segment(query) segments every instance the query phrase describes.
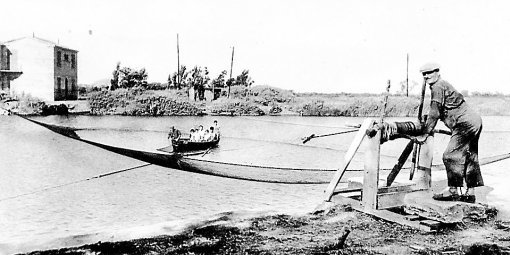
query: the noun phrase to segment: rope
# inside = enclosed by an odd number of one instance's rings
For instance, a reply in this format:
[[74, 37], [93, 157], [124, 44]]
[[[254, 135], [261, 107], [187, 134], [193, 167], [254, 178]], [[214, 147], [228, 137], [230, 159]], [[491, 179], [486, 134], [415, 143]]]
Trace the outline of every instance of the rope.
[[71, 185], [87, 181], [101, 178], [128, 171], [133, 170], [151, 165], [153, 164], [147, 163], [149, 164], [145, 164], [137, 166], [119, 170], [110, 172], [103, 174], [98, 175], [84, 179], [74, 181], [66, 183], [48, 187], [41, 189], [21, 194], [3, 198], [0, 199], [0, 202], [17, 198], [34, 194], [40, 193], [54, 189], [60, 188], [62, 187]]
[[248, 181], [264, 183], [279, 184], [286, 184], [309, 185], [326, 184], [330, 182], [328, 181], [290, 181], [278, 180], [258, 179], [252, 178], [226, 174], [217, 173], [205, 172], [200, 172], [200, 174], [202, 174], [219, 177], [227, 178], [231, 179]]
[[[333, 171], [337, 171], [337, 169], [319, 168], [301, 168], [283, 167], [279, 167], [259, 165], [248, 164], [225, 162], [217, 161], [187, 157], [185, 156], [184, 158], [192, 160], [218, 164], [246, 167], [254, 168], [269, 169], [281, 170], [296, 171], [314, 171], [321, 172], [325, 171], [328, 172]], [[490, 164], [510, 158], [510, 153], [506, 153], [486, 158], [484, 158], [488, 161], [483, 163], [484, 159], [479, 160], [481, 165], [485, 165]], [[363, 169], [348, 169], [345, 171], [352, 172], [360, 172], [365, 170]], [[433, 164], [432, 167], [443, 167], [445, 164]], [[380, 168], [381, 171], [390, 171], [394, 168]], [[404, 167], [401, 169], [409, 169], [412, 167]]]
[[[261, 139], [243, 138], [237, 137], [223, 136], [222, 134], [222, 137], [226, 137], [232, 139], [244, 140], [255, 141], [265, 142], [272, 143], [290, 145], [294, 146], [303, 147], [302, 143], [295, 143], [282, 141], [266, 140]], [[330, 151], [343, 152], [347, 152], [347, 150], [345, 149], [341, 149], [326, 147], [310, 145], [306, 145], [305, 147], [310, 148], [317, 148], [326, 150]], [[380, 157], [397, 158], [394, 156], [381, 154]], [[253, 146], [251, 147], [244, 147], [247, 148], [255, 148], [259, 146]], [[359, 152], [358, 153], [359, 155], [363, 155], [363, 153]], [[348, 133], [351, 132], [355, 132], [349, 130]], [[224, 151], [225, 150], [220, 150], [220, 151]], [[358, 129], [354, 130], [357, 131]], [[239, 149], [234, 149], [237, 150]]]
[[319, 135], [317, 135], [313, 134], [307, 137], [302, 138], [303, 141], [301, 142], [304, 144], [310, 140], [314, 138], [324, 137], [336, 135], [349, 133], [356, 132], [360, 129], [354, 129], [352, 130], [343, 131], [334, 133]]
[[240, 118], [244, 118], [244, 119], [262, 122], [276, 123], [283, 124], [299, 126], [321, 127], [328, 128], [343, 128], [348, 129], [351, 127], [339, 126], [331, 126], [323, 125], [307, 124], [303, 124], [287, 122], [277, 121], [262, 119], [253, 118], [240, 116]]
[[[118, 131], [133, 132], [147, 132], [162, 133], [166, 133], [169, 131], [168, 130], [146, 129], [140, 129], [118, 128], [100, 128], [95, 127], [91, 128], [73, 128], [73, 130], [79, 131], [83, 130], [87, 131], [106, 130]], [[352, 127], [345, 127], [325, 126], [309, 124], [296, 124], [283, 122], [274, 122], [276, 123], [282, 123], [292, 125], [306, 126], [323, 127], [334, 128], [347, 129], [347, 133], [356, 131], [360, 128], [354, 126]], [[481, 132], [486, 133], [510, 133], [510, 130], [484, 130]], [[234, 137], [224, 136], [222, 135], [222, 137], [236, 138], [238, 137]], [[275, 121], [266, 121], [268, 122], [273, 122]], [[258, 120], [260, 121], [264, 121], [266, 120]], [[440, 130], [440, 132], [442, 131], [444, 130]]]
[[[248, 164], [236, 163], [217, 161], [202, 159], [193, 158], [189, 157], [184, 157], [184, 158], [192, 160], [218, 164], [236, 166], [255, 168], [268, 169], [282, 170], [293, 171], [307, 171], [326, 172], [330, 172], [337, 171], [337, 169], [319, 168], [304, 168], [282, 167], [278, 167], [270, 166], [258, 165]], [[346, 171], [356, 172], [360, 171], [364, 171], [364, 169], [347, 169]], [[389, 171], [393, 169], [391, 168], [380, 168], [380, 170], [387, 171]], [[405, 167], [407, 168], [401, 168], [403, 169], [407, 169], [411, 167]]]

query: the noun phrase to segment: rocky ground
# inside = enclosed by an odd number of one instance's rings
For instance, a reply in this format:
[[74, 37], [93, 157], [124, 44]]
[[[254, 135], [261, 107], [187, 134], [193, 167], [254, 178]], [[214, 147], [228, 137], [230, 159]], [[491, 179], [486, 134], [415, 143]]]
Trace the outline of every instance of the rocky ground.
[[277, 215], [240, 219], [229, 213], [225, 213], [215, 220], [190, 228], [176, 236], [164, 236], [116, 242], [103, 242], [72, 248], [33, 252], [29, 254], [510, 254], [510, 224], [490, 217], [481, 221], [468, 221], [450, 228], [429, 233], [374, 218], [368, 215], [354, 211], [349, 207], [337, 206], [323, 212], [301, 216]]

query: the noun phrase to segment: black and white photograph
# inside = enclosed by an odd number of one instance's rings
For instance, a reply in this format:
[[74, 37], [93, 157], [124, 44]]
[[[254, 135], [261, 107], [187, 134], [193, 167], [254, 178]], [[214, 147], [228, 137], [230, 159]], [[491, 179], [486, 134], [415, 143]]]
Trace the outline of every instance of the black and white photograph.
[[64, 254], [345, 254], [510, 254], [510, 3], [502, 0], [429, 1], [265, 0], [189, 0], [34, 0], [0, 1], [0, 255], [21, 254], [41, 255]]

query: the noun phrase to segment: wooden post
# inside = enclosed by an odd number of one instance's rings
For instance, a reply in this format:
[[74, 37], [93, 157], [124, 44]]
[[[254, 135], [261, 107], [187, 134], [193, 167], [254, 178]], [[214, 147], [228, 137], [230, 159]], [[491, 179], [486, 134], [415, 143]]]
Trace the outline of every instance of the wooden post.
[[178, 62], [177, 79], [177, 88], [180, 89], [181, 80], [180, 75], [180, 61], [179, 57], [180, 59], [179, 52], [179, 36], [177, 33], [177, 58]]
[[227, 98], [229, 98], [230, 94], [230, 89], [232, 81], [231, 82], [232, 76], [233, 65], [234, 53], [234, 47], [233, 45], [232, 50], [231, 63], [230, 74], [228, 90], [228, 93]]
[[365, 140], [365, 145], [366, 149], [365, 153], [364, 172], [363, 184], [362, 195], [362, 204], [365, 211], [372, 211], [377, 209], [377, 199], [378, 189], [380, 154], [380, 145], [381, 131], [379, 130], [376, 135], [372, 137]]
[[420, 189], [431, 189], [431, 171], [433, 156], [434, 136], [429, 136], [424, 144], [420, 145], [421, 146], [417, 164], [417, 168], [415, 174], [416, 175], [415, 179], [416, 187]]
[[418, 111], [418, 119], [420, 122], [421, 124], [423, 121], [423, 113], [424, 99], [426, 91], [426, 82], [424, 79], [421, 90], [421, 94], [420, 103]]
[[347, 168], [359, 147], [363, 139], [366, 135], [366, 130], [373, 125], [374, 121], [373, 119], [365, 119], [363, 123], [357, 133], [354, 139], [344, 157], [342, 164], [335, 173], [332, 180], [329, 184], [325, 192], [325, 201], [330, 201], [336, 188]]
[[409, 62], [409, 53], [407, 53], [407, 59], [406, 74], [406, 95], [408, 98], [409, 94], [408, 78]]

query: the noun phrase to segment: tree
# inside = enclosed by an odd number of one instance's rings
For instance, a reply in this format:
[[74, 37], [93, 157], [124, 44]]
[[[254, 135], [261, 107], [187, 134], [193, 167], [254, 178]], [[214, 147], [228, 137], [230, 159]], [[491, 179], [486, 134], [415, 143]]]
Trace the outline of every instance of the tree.
[[213, 96], [213, 100], [217, 99], [220, 95], [220, 93], [216, 93], [216, 88], [221, 88], [225, 87], [225, 76], [227, 75], [227, 71], [225, 70], [223, 70], [218, 76], [217, 78], [216, 78], [211, 81]]
[[110, 90], [114, 90], [120, 87], [123, 88], [131, 88], [137, 86], [147, 88], [147, 81], [148, 75], [144, 67], [139, 70], [135, 70], [128, 67], [121, 68], [120, 62], [118, 62], [115, 69], [112, 74], [113, 77], [110, 82]]
[[187, 87], [187, 83], [186, 81], [188, 73], [187, 71], [186, 73], [186, 66], [182, 65], [180, 67], [180, 71], [179, 73], [181, 77], [180, 81], [179, 81], [177, 72], [175, 72], [169, 75], [168, 81], [169, 85], [173, 83], [173, 87], [180, 90], [181, 88], [186, 87]]
[[418, 84], [416, 81], [410, 81], [409, 84], [409, 88], [407, 88], [407, 84], [405, 80], [400, 82], [400, 90], [398, 92], [399, 94], [406, 95], [406, 94], [409, 89], [409, 92], [413, 90]]
[[196, 66], [191, 70], [190, 71], [191, 75], [192, 76], [188, 77], [187, 84], [190, 88], [193, 87], [194, 91], [194, 98], [196, 101], [197, 97], [201, 100], [204, 98], [205, 86], [210, 80], [209, 76], [209, 72], [206, 66], [202, 70], [202, 67]]
[[120, 67], [120, 62], [118, 62], [116, 66], [116, 69], [112, 72], [113, 77], [110, 82], [111, 82], [110, 90], [114, 90], [118, 88], [119, 87], [119, 83]]
[[167, 81], [167, 89], [169, 89], [174, 83], [173, 84], [172, 74], [169, 74]]
[[221, 88], [225, 87], [225, 76], [227, 75], [227, 71], [225, 70], [223, 70], [218, 76], [218, 77], [212, 80], [211, 83], [214, 87], [218, 87]]
[[248, 74], [249, 72], [249, 70], [243, 70], [241, 74], [236, 77], [234, 84], [237, 85], [242, 85], [247, 87], [252, 85], [254, 82]]
[[119, 81], [120, 87], [124, 88], [128, 88], [137, 87], [135, 86], [146, 88], [147, 86], [147, 81], [148, 75], [145, 69], [146, 68], [143, 68], [139, 70], [135, 70], [128, 67], [125, 67], [119, 70], [120, 75], [119, 76]]

